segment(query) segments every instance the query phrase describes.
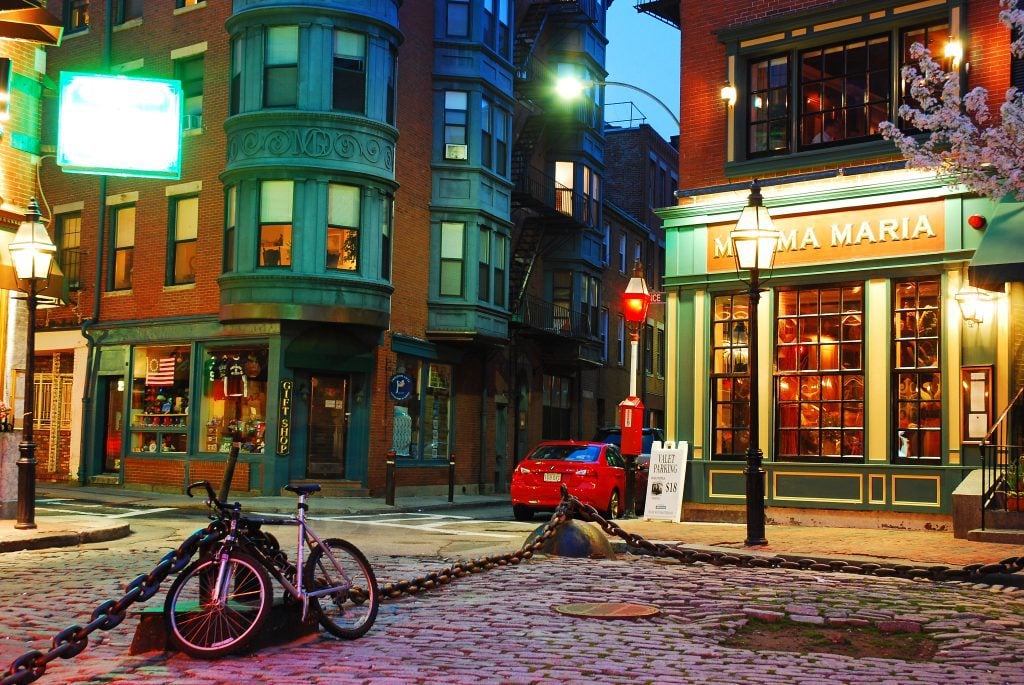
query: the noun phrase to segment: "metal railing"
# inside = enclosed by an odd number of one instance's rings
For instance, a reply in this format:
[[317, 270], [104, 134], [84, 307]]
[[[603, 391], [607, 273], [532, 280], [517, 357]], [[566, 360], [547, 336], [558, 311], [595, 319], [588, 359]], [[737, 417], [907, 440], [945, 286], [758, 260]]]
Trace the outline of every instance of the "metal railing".
[[564, 336], [579, 339], [593, 339], [597, 337], [595, 332], [592, 328], [591, 318], [586, 312], [578, 311], [532, 296], [526, 295], [516, 314], [516, 320], [522, 325]]
[[985, 530], [985, 518], [987, 510], [1024, 511], [1024, 447], [1014, 433], [1020, 429], [1021, 418], [1018, 413], [1024, 410], [1024, 387], [1022, 387], [1002, 412], [979, 446], [982, 465], [981, 528]]

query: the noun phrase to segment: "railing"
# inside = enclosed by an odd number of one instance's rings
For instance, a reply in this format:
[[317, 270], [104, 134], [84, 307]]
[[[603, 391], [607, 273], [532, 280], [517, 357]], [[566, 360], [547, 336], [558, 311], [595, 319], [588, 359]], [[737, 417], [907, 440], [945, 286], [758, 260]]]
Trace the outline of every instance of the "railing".
[[1024, 410], [1024, 387], [1022, 387], [1004, 410], [987, 434], [980, 445], [982, 469], [981, 528], [985, 530], [985, 515], [987, 510], [1024, 511], [1024, 447], [1019, 442], [1011, 430], [1019, 430], [1021, 426], [1021, 418], [1018, 414]]
[[567, 337], [579, 339], [592, 339], [596, 337], [595, 332], [591, 330], [591, 321], [586, 312], [572, 310], [566, 307], [549, 302], [533, 296], [526, 296], [516, 314], [516, 318], [522, 325]]
[[574, 220], [582, 225], [593, 225], [596, 220], [596, 202], [591, 202], [589, 198], [571, 188], [561, 184], [535, 167], [525, 166], [520, 170], [514, 170], [515, 192], [531, 198], [536, 205], [546, 207]]

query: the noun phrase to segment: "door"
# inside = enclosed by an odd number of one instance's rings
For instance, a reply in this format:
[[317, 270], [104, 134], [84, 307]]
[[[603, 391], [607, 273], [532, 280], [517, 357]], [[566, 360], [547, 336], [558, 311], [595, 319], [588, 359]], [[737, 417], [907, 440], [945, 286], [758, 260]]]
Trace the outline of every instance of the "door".
[[103, 454], [101, 471], [105, 474], [117, 474], [120, 470], [122, 444], [124, 400], [124, 380], [120, 377], [103, 377], [99, 378], [102, 395], [105, 399], [101, 409], [104, 413], [99, 418], [98, 424], [105, 426], [104, 440], [102, 446]]
[[507, 454], [508, 424], [508, 417], [509, 411], [508, 404], [501, 403], [496, 405], [495, 424], [495, 465], [494, 484], [496, 492], [506, 492], [506, 473], [508, 458]]
[[347, 375], [313, 375], [310, 380], [307, 461], [307, 477], [313, 479], [321, 478], [340, 479], [345, 477], [345, 453], [349, 414], [348, 408], [349, 379]]

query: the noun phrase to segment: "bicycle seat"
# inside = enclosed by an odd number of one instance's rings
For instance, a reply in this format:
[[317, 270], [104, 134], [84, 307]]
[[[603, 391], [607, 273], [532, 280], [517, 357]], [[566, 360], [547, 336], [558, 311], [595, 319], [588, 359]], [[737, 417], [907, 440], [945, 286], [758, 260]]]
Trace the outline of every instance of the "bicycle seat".
[[283, 489], [300, 495], [308, 495], [320, 491], [322, 487], [318, 484], [303, 484], [299, 485], [288, 485]]

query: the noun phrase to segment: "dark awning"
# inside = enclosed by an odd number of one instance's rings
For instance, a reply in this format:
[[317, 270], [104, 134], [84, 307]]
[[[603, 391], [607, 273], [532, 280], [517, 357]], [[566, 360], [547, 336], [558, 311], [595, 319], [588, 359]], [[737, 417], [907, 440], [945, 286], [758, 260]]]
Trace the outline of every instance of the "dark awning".
[[998, 292], [1003, 292], [1005, 282], [1024, 282], [1024, 204], [1007, 200], [999, 203], [969, 264], [968, 276], [971, 285]]
[[38, 4], [29, 0], [0, 0], [0, 38], [33, 42], [47, 45], [60, 46], [64, 25], [59, 19]]
[[371, 372], [375, 366], [375, 353], [379, 332], [367, 333], [351, 327], [343, 328], [324, 326], [307, 330], [293, 340], [286, 349], [283, 363], [288, 367], [343, 373]]

